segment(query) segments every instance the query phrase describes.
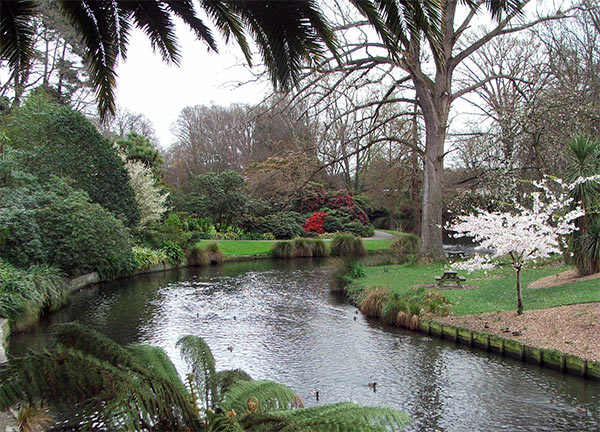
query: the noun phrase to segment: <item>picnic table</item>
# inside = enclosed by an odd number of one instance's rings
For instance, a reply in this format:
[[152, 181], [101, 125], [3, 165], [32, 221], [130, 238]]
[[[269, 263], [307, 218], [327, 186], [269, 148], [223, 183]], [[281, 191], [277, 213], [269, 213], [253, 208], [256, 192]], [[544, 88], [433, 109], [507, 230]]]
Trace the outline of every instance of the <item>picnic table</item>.
[[458, 275], [456, 271], [449, 271], [444, 271], [444, 274], [441, 276], [435, 276], [436, 281], [438, 286], [451, 285], [455, 285], [460, 287], [462, 282], [466, 281], [466, 278]]
[[450, 259], [453, 260], [465, 258], [465, 252], [463, 251], [448, 251], [447, 254]]

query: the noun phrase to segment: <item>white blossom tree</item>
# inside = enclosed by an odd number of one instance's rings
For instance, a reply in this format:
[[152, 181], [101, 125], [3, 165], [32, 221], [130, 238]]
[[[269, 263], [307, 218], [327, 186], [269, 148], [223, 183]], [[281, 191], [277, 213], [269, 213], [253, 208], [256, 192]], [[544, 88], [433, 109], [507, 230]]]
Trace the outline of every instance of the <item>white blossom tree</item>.
[[[516, 272], [517, 314], [522, 315], [523, 309], [521, 287], [521, 270], [526, 262], [547, 258], [554, 253], [562, 253], [564, 237], [576, 230], [574, 221], [585, 214], [578, 205], [573, 209], [573, 200], [568, 197], [568, 190], [575, 185], [565, 185], [560, 179], [547, 180], [532, 183], [537, 190], [524, 198], [531, 203], [527, 206], [519, 203], [515, 203], [513, 212], [490, 212], [483, 210], [464, 216], [458, 216], [456, 222], [447, 226], [447, 230], [455, 232], [454, 237], [470, 237], [483, 248], [492, 251], [489, 255], [476, 255], [470, 260], [454, 264], [453, 268], [471, 271], [478, 269], [493, 269], [499, 257], [509, 256]], [[558, 187], [559, 192], [550, 188], [551, 183]]]
[[129, 175], [130, 180], [130, 184], [134, 191], [136, 201], [140, 215], [139, 228], [143, 229], [155, 223], [159, 222], [164, 213], [168, 210], [166, 203], [168, 197], [168, 193], [162, 192], [160, 187], [156, 183], [151, 169], [142, 162], [135, 160], [128, 160], [125, 165]]

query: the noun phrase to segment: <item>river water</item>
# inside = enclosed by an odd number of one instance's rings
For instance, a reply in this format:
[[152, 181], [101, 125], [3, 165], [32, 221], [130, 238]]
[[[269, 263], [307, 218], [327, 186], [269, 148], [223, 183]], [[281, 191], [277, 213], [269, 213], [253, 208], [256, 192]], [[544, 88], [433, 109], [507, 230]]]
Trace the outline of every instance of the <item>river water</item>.
[[[209, 343], [217, 361], [217, 369], [243, 368], [255, 379], [274, 379], [295, 389], [308, 406], [345, 400], [367, 405], [385, 406], [405, 411], [413, 422], [408, 431], [600, 431], [600, 384], [514, 360], [469, 349], [449, 342], [386, 326], [362, 316], [340, 296], [329, 292], [327, 282], [331, 271], [330, 262], [306, 259], [287, 261], [258, 261], [228, 264], [221, 268], [196, 268], [139, 276], [86, 289], [74, 295], [70, 306], [46, 319], [33, 331], [10, 338], [9, 353], [15, 356], [30, 348], [40, 348], [48, 341], [48, 327], [53, 323], [77, 320], [103, 332], [120, 343], [150, 343], [164, 348], [182, 375], [187, 370], [174, 345], [179, 337], [188, 334], [202, 336]], [[377, 382], [376, 393], [367, 384], [372, 382]], [[321, 394], [318, 402], [313, 395], [315, 389]]]

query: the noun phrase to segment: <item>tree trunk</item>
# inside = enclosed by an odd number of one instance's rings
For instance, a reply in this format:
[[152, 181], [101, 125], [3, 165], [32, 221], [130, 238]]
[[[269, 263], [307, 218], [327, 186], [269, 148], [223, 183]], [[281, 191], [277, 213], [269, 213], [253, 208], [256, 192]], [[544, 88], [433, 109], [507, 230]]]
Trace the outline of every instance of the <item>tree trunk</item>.
[[521, 289], [521, 276], [520, 274], [521, 270], [521, 266], [516, 266], [515, 268], [516, 272], [516, 276], [517, 282], [516, 281], [517, 299], [517, 314], [522, 316], [523, 312], [522, 296]]

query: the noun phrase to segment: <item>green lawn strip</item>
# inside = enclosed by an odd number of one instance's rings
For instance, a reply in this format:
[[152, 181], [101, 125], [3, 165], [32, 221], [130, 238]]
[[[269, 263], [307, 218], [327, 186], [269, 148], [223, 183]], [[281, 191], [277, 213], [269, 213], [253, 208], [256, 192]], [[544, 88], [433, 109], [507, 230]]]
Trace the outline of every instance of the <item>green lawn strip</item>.
[[[464, 272], [458, 273], [467, 278], [466, 284], [478, 286], [478, 288], [469, 290], [439, 290], [452, 304], [453, 313], [458, 316], [462, 315], [510, 310], [516, 310], [516, 302], [515, 273], [511, 266], [487, 272], [479, 271], [468, 274]], [[549, 267], [526, 268], [522, 271], [523, 301], [525, 309], [538, 309], [569, 304], [600, 301], [600, 291], [598, 287], [598, 280], [590, 280], [541, 289], [530, 289], [526, 287], [528, 283], [543, 277], [561, 272], [572, 268], [567, 266], [547, 266]], [[365, 277], [354, 282], [364, 289], [372, 287], [388, 287], [401, 295], [411, 287], [417, 284], [435, 284], [435, 277], [443, 274], [444, 266], [437, 264], [424, 266], [411, 265], [367, 267]]]
[[[254, 241], [248, 240], [220, 240], [215, 242], [217, 242], [221, 250], [225, 256], [245, 256], [268, 255], [273, 246], [278, 241], [266, 241], [258, 240]], [[377, 239], [363, 242], [367, 251], [379, 251], [388, 249], [393, 239]], [[213, 242], [215, 240], [202, 240], [197, 244], [201, 247], [205, 247], [209, 243]], [[323, 240], [329, 245], [332, 240]]]

